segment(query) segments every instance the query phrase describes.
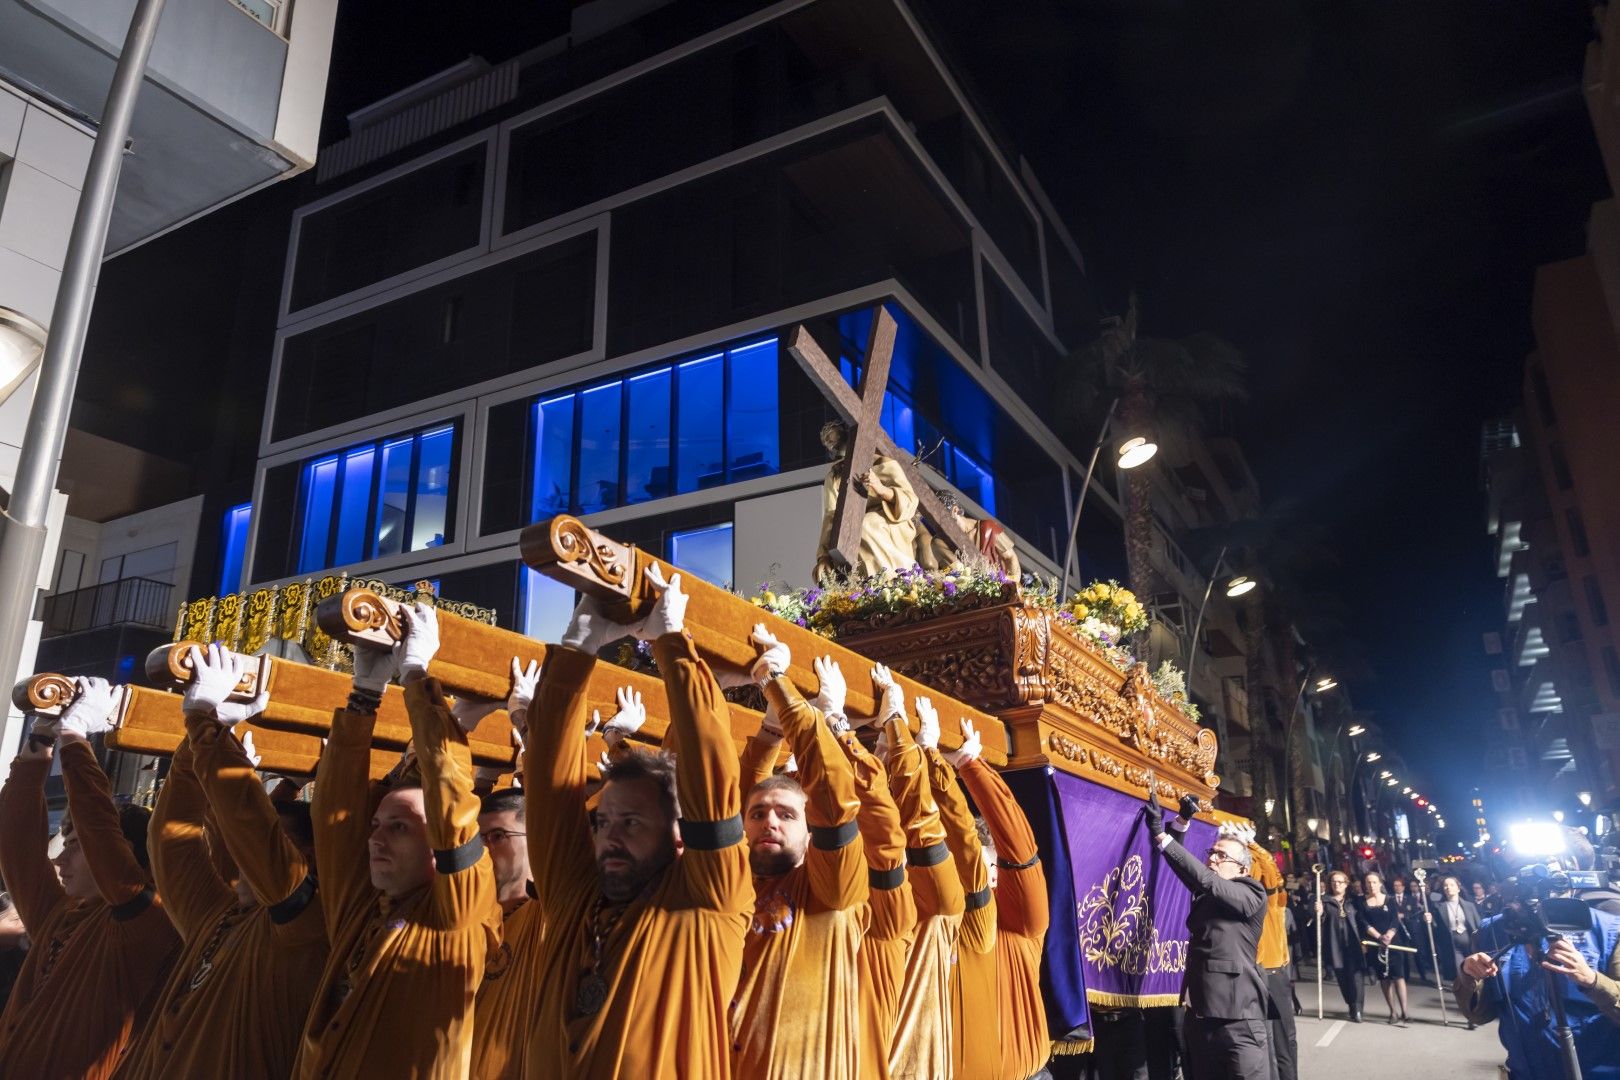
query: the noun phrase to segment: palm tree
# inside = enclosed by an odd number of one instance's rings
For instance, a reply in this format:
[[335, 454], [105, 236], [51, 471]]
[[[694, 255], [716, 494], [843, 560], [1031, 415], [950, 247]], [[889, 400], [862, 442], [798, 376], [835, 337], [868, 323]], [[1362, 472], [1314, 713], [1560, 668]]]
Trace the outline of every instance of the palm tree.
[[[1080, 354], [1070, 395], [1079, 401], [1094, 400], [1106, 389], [1118, 395], [1118, 432], [1152, 432], [1161, 444], [1168, 433], [1202, 429], [1202, 406], [1236, 401], [1247, 397], [1242, 378], [1247, 365], [1236, 348], [1213, 334], [1201, 333], [1175, 340], [1138, 336], [1138, 302], [1133, 292], [1125, 317], [1110, 320], [1098, 338]], [[1153, 462], [1125, 473], [1125, 540], [1129, 586], [1143, 601], [1166, 589], [1152, 562], [1154, 524], [1149, 476]]]

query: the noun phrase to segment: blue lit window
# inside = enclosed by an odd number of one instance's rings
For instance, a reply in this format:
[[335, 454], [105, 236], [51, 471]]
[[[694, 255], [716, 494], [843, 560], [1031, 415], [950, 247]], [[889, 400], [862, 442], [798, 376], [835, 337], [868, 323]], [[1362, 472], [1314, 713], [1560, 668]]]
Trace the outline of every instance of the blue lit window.
[[729, 588], [733, 579], [733, 524], [728, 522], [720, 525], [671, 533], [669, 537], [669, 561], [681, 569], [694, 574], [713, 584]]
[[522, 620], [520, 632], [539, 641], [559, 641], [567, 629], [576, 603], [574, 590], [525, 566], [522, 570], [521, 593]]
[[623, 378], [535, 400], [530, 418], [528, 520], [537, 521], [559, 513], [589, 513], [773, 474], [781, 470], [777, 339], [770, 338], [642, 371]]
[[219, 595], [234, 593], [241, 589], [244, 561], [250, 531], [252, 512], [251, 503], [243, 503], [226, 510], [223, 520]]
[[423, 550], [444, 544], [450, 537], [454, 488], [456, 425], [448, 424], [410, 434], [362, 444], [306, 462], [302, 471], [297, 573], [308, 573], [407, 551]]

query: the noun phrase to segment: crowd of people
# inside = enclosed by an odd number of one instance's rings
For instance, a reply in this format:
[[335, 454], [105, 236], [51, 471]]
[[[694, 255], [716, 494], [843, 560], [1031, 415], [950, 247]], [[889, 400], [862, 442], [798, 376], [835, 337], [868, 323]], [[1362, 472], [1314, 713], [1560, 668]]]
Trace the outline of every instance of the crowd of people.
[[[524, 744], [515, 785], [473, 767], [466, 734], [502, 702], [450, 697], [431, 673], [439, 635], [432, 607], [404, 608], [395, 649], [356, 649], [351, 695], [336, 707], [308, 802], [293, 783], [268, 792], [235, 728], [267, 705], [233, 701], [239, 658], [216, 647], [194, 653], [184, 704], [186, 732], [153, 811], [116, 804], [88, 740], [108, 727], [115, 688], [86, 679], [58, 721], [37, 719], [0, 795], [0, 869], [29, 942], [0, 1021], [0, 1076], [37, 1078], [326, 1077], [612, 1077], [1023, 1078], [1044, 1075], [1050, 1044], [1038, 980], [1049, 905], [1033, 832], [965, 719], [959, 751], [940, 750], [941, 721], [926, 698], [914, 699], [915, 736], [901, 688], [881, 665], [874, 674], [876, 746], [844, 714], [845, 679], [833, 661], [817, 660], [820, 692], [807, 702], [786, 677], [788, 649], [759, 625], [751, 673], [769, 707], [739, 756], [721, 683], [684, 632], [685, 593], [653, 571], [647, 577], [658, 599], [641, 625], [617, 625], [587, 599], [541, 669], [513, 661], [507, 709]], [[634, 738], [648, 714], [628, 690], [606, 722], [586, 704], [599, 646], [630, 633], [650, 642], [667, 693], [669, 725], [657, 752]], [[412, 747], [383, 781], [372, 782], [372, 735], [385, 686], [403, 683]], [[68, 797], [59, 853], [51, 854], [44, 781], [59, 765]], [[592, 732], [611, 748], [595, 766], [585, 756]]]

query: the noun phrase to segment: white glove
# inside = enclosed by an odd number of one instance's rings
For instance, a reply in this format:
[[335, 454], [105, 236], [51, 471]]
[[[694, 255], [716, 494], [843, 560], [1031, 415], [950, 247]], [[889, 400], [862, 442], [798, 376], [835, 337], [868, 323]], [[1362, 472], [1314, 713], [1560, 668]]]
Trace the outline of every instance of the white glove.
[[924, 696], [917, 696], [913, 702], [919, 721], [919, 731], [916, 738], [918, 745], [925, 749], [938, 749], [941, 730], [938, 714], [932, 704], [930, 699]]
[[602, 753], [595, 764], [598, 772], [601, 777], [605, 777], [612, 766], [612, 761], [607, 753]]
[[599, 733], [610, 749], [616, 747], [628, 737], [639, 731], [646, 721], [647, 713], [640, 693], [628, 687], [620, 687], [616, 693], [619, 711], [605, 724], [600, 724], [598, 713]]
[[352, 647], [353, 661], [352, 685], [354, 689], [380, 696], [392, 680], [399, 674], [398, 655], [393, 647], [385, 649], [357, 643]]
[[962, 743], [958, 750], [944, 752], [944, 755], [954, 768], [960, 769], [966, 762], [979, 759], [982, 753], [982, 739], [970, 720], [964, 717], [959, 721], [963, 738]]
[[402, 637], [396, 648], [399, 654], [399, 668], [401, 676], [425, 675], [432, 659], [438, 650], [440, 642], [436, 611], [432, 605], [422, 602], [413, 605], [400, 607]]
[[600, 602], [595, 597], [584, 595], [576, 606], [567, 628], [560, 640], [560, 644], [594, 655], [605, 643], [632, 634], [634, 629], [610, 620], [602, 611]]
[[798, 771], [798, 766], [795, 754], [790, 753], [789, 757], [784, 765], [783, 770], [784, 774], [796, 774]]
[[880, 706], [876, 718], [878, 722], [882, 723], [892, 718], [898, 718], [900, 722], [905, 723], [905, 713], [904, 692], [887, 667], [881, 664], [874, 664], [872, 671], [872, 679], [874, 686], [880, 697]]
[[689, 597], [680, 588], [681, 577], [679, 573], [672, 573], [667, 583], [663, 578], [661, 568], [656, 563], [646, 568], [645, 578], [658, 595], [652, 610], [638, 634], [641, 639], [650, 641], [669, 633], [680, 633], [684, 628], [684, 617]]
[[451, 714], [464, 732], [471, 733], [485, 717], [501, 706], [501, 699], [491, 699], [459, 694], [453, 699], [450, 709]]
[[245, 755], [255, 769], [259, 768], [262, 758], [255, 748], [252, 730], [246, 730], [241, 733], [239, 741]]
[[779, 739], [784, 735], [780, 719], [774, 704], [767, 700], [766, 708], [761, 721], [761, 732], [769, 734]]
[[751, 674], [756, 683], [761, 684], [786, 672], [791, 664], [791, 654], [787, 647], [768, 631], [763, 623], [759, 623], [752, 629], [751, 640], [760, 649], [760, 653], [753, 666]]
[[214, 717], [218, 723], [229, 726], [254, 718], [264, 712], [271, 700], [268, 691], [262, 691], [249, 702], [223, 702], [214, 710]]
[[837, 662], [830, 655], [813, 659], [813, 668], [819, 680], [818, 693], [810, 703], [827, 716], [844, 716], [847, 696], [847, 683]]
[[117, 700], [117, 689], [106, 680], [96, 677], [79, 677], [74, 680], [76, 693], [73, 701], [64, 711], [58, 724], [59, 736], [74, 736], [84, 739], [95, 733], [111, 730], [110, 716]]
[[220, 643], [214, 642], [204, 649], [194, 646], [187, 653], [187, 660], [193, 675], [183, 692], [183, 711], [189, 714], [196, 713], [213, 716], [234, 692], [241, 678], [241, 662], [238, 655], [225, 649]]
[[506, 703], [506, 707], [514, 729], [519, 732], [526, 730], [527, 722], [527, 711], [537, 691], [537, 685], [541, 669], [538, 661], [530, 661], [526, 667], [520, 667], [518, 657], [513, 657], [511, 664], [511, 689]]

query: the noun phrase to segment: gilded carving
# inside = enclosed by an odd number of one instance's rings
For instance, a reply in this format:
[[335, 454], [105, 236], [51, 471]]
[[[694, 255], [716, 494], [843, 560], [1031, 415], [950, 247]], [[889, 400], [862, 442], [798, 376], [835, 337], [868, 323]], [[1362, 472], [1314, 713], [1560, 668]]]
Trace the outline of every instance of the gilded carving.
[[250, 655], [259, 653], [269, 642], [275, 611], [276, 591], [271, 589], [260, 589], [246, 595], [243, 607], [243, 631], [241, 636], [240, 651]]
[[604, 584], [621, 591], [625, 589], [632, 561], [628, 558], [629, 550], [618, 545], [596, 541], [591, 532], [583, 523], [570, 516], [560, 515], [551, 521], [551, 542], [558, 561], [567, 564], [583, 564]]
[[1048, 748], [1054, 753], [1068, 760], [1084, 765], [1088, 764], [1088, 751], [1080, 744], [1056, 732], [1051, 732], [1048, 738]]
[[26, 713], [55, 715], [72, 700], [76, 692], [73, 680], [69, 677], [53, 673], [40, 673], [19, 682], [13, 690], [13, 702], [18, 709]]

